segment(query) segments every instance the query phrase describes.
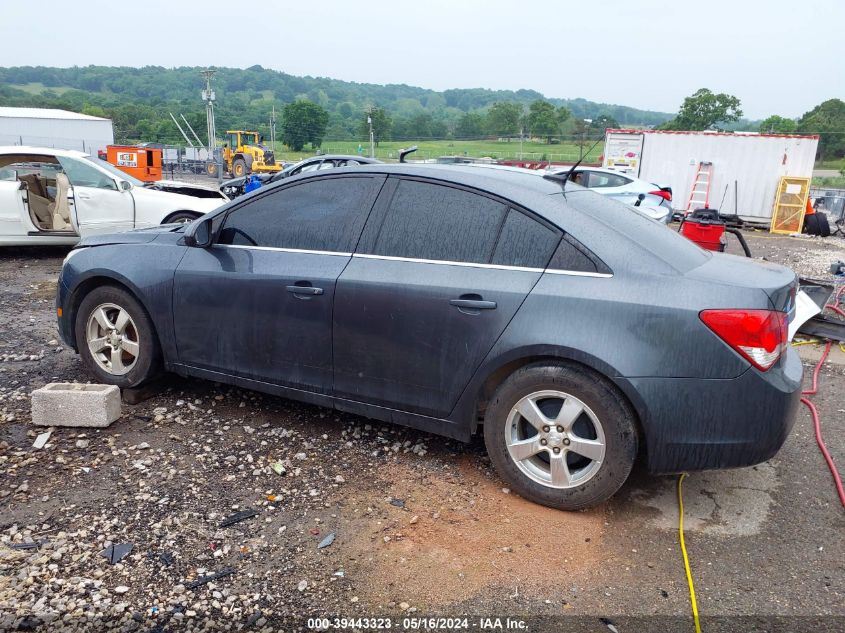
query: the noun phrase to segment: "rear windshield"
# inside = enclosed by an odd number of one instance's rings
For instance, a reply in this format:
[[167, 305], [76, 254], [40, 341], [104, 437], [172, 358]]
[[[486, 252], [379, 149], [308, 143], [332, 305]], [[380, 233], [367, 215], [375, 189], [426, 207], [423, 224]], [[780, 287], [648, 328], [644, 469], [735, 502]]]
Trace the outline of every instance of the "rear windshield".
[[680, 272], [687, 272], [705, 263], [710, 257], [709, 253], [681, 235], [674, 229], [650, 219], [641, 214], [631, 207], [609, 197], [586, 190], [566, 191], [565, 198], [567, 203], [618, 232], [628, 236], [635, 243]]

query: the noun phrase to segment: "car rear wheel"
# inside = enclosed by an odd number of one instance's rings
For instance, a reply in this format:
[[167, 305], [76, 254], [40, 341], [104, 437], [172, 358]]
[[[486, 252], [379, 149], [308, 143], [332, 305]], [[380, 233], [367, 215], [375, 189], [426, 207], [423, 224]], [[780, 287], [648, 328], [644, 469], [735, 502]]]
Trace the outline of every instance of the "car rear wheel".
[[636, 457], [638, 441], [634, 412], [615, 388], [593, 372], [575, 365], [555, 364], [532, 364], [518, 370], [499, 387], [488, 406], [484, 420], [484, 437], [489, 456], [498, 472], [514, 491], [531, 501], [563, 510], [576, 510], [592, 506], [608, 499], [623, 485], [630, 473]]
[[155, 375], [159, 366], [159, 351], [158, 342], [151, 322], [145, 311], [134, 297], [125, 290], [112, 286], [102, 286], [90, 292], [83, 300], [76, 314], [75, 335], [82, 361], [99, 382], [116, 385], [122, 388], [137, 386]]

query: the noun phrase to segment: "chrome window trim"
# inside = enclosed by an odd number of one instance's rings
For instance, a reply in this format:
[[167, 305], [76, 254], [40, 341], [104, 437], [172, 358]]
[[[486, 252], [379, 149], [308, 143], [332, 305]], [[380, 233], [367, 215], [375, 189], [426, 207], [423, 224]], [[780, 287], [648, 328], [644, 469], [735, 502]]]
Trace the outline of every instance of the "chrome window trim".
[[324, 255], [349, 257], [353, 256], [351, 252], [343, 252], [325, 251], [305, 249], [300, 249], [277, 247], [266, 247], [246, 245], [213, 244], [214, 247], [231, 248], [236, 249], [255, 250], [301, 254]]
[[572, 271], [503, 265], [466, 262], [459, 262], [443, 260], [435, 260], [366, 254], [355, 253], [352, 258], [358, 258], [373, 259], [413, 263], [446, 265], [487, 269], [527, 272], [538, 273], [548, 273], [562, 275], [601, 278], [610, 278], [614, 275], [607, 273]]
[[599, 278], [613, 278], [613, 273], [605, 273], [563, 270], [468, 262], [462, 262], [443, 260], [435, 260], [356, 253], [274, 247], [268, 247], [241, 245], [213, 244], [214, 247], [300, 254], [323, 255], [349, 257], [411, 263], [443, 265], [499, 270], [538, 273], [546, 273], [558, 275]]
[[615, 275], [611, 273], [587, 272], [583, 271], [573, 271], [553, 269], [546, 269], [545, 272], [551, 274], [571, 276], [576, 276], [598, 278], [611, 278]]

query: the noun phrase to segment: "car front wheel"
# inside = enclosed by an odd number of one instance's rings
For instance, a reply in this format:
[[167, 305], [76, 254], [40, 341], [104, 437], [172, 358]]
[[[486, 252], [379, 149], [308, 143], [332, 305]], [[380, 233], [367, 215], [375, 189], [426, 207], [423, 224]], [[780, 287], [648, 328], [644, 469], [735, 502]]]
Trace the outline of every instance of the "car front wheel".
[[518, 370], [499, 387], [488, 406], [484, 420], [484, 437], [488, 453], [497, 471], [515, 492], [532, 501], [563, 510], [583, 509], [607, 500], [622, 486], [631, 472], [637, 453], [638, 440], [634, 413], [619, 392], [602, 378], [581, 366], [562, 364], [532, 364]]
[[159, 351], [157, 339], [151, 321], [137, 300], [125, 290], [112, 286], [102, 286], [90, 292], [82, 301], [76, 315], [75, 326], [75, 335], [81, 358], [86, 367], [101, 383], [112, 384], [124, 388], [137, 386], [154, 376], [159, 367]]

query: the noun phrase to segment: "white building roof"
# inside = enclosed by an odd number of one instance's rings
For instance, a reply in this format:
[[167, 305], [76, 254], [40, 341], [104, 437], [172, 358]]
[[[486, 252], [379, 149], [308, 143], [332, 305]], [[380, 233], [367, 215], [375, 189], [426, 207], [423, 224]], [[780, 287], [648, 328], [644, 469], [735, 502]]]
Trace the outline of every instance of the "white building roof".
[[87, 115], [79, 113], [64, 110], [56, 109], [21, 107], [0, 107], [0, 117], [19, 118], [28, 118], [43, 119], [109, 121], [109, 119]]

